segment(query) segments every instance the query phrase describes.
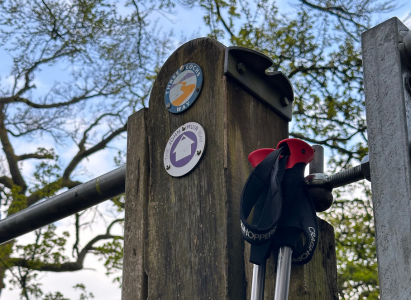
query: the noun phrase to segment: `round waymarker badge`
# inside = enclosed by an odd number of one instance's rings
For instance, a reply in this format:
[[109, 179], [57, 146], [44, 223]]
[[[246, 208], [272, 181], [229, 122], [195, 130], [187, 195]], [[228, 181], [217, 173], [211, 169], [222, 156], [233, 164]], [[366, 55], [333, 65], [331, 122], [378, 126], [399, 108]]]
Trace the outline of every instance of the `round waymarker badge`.
[[190, 107], [195, 101], [199, 95], [201, 91], [203, 82], [203, 74], [201, 68], [197, 64], [193, 63], [188, 63], [181, 66], [171, 77], [167, 85], [165, 93], [165, 103], [166, 107], [170, 112], [175, 113], [180, 113], [184, 111]]
[[164, 154], [164, 166], [166, 170], [171, 176], [178, 177], [185, 175], [193, 169], [199, 162], [204, 152], [206, 138], [204, 129], [200, 124], [193, 122], [189, 122], [178, 128], [172, 135], [167, 143]]

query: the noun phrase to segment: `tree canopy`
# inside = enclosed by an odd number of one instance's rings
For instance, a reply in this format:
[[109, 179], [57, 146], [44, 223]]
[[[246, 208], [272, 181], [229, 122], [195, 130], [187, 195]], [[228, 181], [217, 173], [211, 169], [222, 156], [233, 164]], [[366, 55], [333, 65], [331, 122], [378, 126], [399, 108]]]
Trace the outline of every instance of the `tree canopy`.
[[[118, 2], [103, 0], [0, 0], [0, 49], [9, 55], [1, 59], [9, 60], [10, 68], [0, 82], [0, 137], [3, 149], [0, 179], [1, 212], [10, 215], [56, 193], [80, 184], [85, 172], [81, 164], [91, 156], [119, 141], [122, 146], [112, 162], [123, 164], [128, 115], [147, 105], [151, 87], [162, 64], [179, 42], [171, 29], [159, 26], [160, 21], [168, 18], [177, 9], [201, 9], [203, 20], [192, 27], [207, 26], [209, 36], [227, 44], [251, 48], [262, 52], [273, 59], [274, 64], [270, 71], [282, 71], [289, 77], [295, 89], [294, 114], [290, 135], [312, 143], [324, 145], [332, 153], [328, 168], [332, 171], [357, 163], [367, 152], [367, 143], [360, 38], [360, 34], [372, 25], [375, 14], [391, 12], [396, 3], [391, 1], [365, 0], [344, 1], [340, 0], [298, 0], [290, 12], [281, 11], [275, 1], [267, 0], [182, 0], [178, 1], [164, 0]], [[14, 241], [0, 247], [0, 290], [7, 284], [21, 289], [21, 299], [67, 299], [57, 291], [53, 294], [44, 294], [38, 279], [40, 272], [71, 272], [83, 269], [87, 253], [103, 258], [108, 274], [122, 269], [122, 236], [112, 233], [112, 227], [122, 223], [123, 197], [112, 199], [112, 209], [119, 214], [108, 223], [106, 232], [88, 241], [81, 240], [81, 229], [90, 225], [85, 212], [74, 215], [74, 228], [61, 234], [57, 233], [54, 224], [35, 232], [35, 243], [21, 245]], [[336, 192], [336, 202], [331, 210], [322, 215], [336, 227], [337, 254], [339, 261], [339, 291], [341, 299], [378, 299], [378, 283], [371, 201], [369, 187], [364, 185], [356, 187], [358, 197], [352, 197], [352, 193]], [[16, 153], [16, 144], [32, 139], [38, 141], [38, 150], [26, 153]], [[58, 70], [60, 77], [51, 79], [48, 87], [38, 87], [38, 79], [45, 70]], [[69, 161], [62, 161], [62, 145], [76, 147]], [[81, 284], [76, 286], [85, 300], [92, 297]], [[51, 138], [55, 146], [50, 147], [42, 143], [42, 137]], [[73, 245], [68, 244], [69, 235], [76, 237]], [[25, 171], [28, 165], [34, 166], [30, 175]]]

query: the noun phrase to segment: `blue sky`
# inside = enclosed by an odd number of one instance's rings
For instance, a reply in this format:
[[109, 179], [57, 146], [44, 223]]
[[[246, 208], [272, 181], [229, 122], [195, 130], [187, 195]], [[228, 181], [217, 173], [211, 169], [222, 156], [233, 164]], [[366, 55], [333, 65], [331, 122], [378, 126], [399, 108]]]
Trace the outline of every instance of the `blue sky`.
[[[120, 299], [121, 292], [117, 285], [112, 283], [112, 278], [105, 276], [105, 270], [97, 259], [90, 255], [86, 259], [86, 270], [74, 273], [45, 273], [41, 274], [41, 281], [45, 292], [61, 291], [67, 297], [73, 300], [77, 299], [78, 295], [71, 287], [78, 283], [83, 282], [87, 286], [88, 290], [94, 293], [95, 299], [110, 300]], [[209, 30], [203, 24], [202, 19], [203, 15], [199, 6], [189, 10], [176, 6], [175, 14], [169, 15], [170, 21], [166, 20], [160, 15], [152, 17], [160, 19], [159, 25], [166, 31], [173, 29], [176, 38], [175, 47], [179, 46], [180, 36], [193, 37], [205, 36]], [[112, 158], [113, 150], [108, 149], [94, 154], [86, 161], [81, 164], [90, 171], [87, 177], [92, 178], [105, 173], [115, 168]], [[44, 68], [37, 80], [37, 85], [39, 92], [47, 90], [56, 77], [64, 77], [64, 68], [61, 66], [57, 68]], [[411, 11], [411, 1], [401, 1], [400, 8], [388, 14], [380, 15], [375, 18], [374, 24], [377, 24], [391, 17], [396, 16], [400, 19], [405, 18]], [[10, 57], [4, 50], [0, 49], [0, 75], [2, 83], [7, 77], [11, 63]], [[21, 154], [37, 148], [38, 144], [36, 140], [28, 141], [21, 141], [15, 140], [16, 153]], [[75, 145], [68, 145], [64, 147], [57, 147], [63, 161], [68, 161], [77, 150]], [[84, 232], [84, 240], [104, 231], [105, 223], [101, 218], [97, 223], [93, 230]], [[293, 5], [298, 1], [277, 1], [281, 12], [293, 12]], [[4, 290], [0, 298], [10, 300], [19, 299], [17, 291]], [[69, 217], [59, 222], [59, 230], [65, 230], [73, 224], [74, 220]], [[30, 162], [26, 162], [23, 170], [26, 175], [32, 174], [33, 166]], [[45, 136], [41, 141], [42, 146], [54, 146], [53, 140]], [[118, 140], [113, 143], [113, 147], [124, 148], [126, 140]], [[110, 217], [110, 208], [108, 204], [101, 204], [102, 209], [106, 212], [108, 220]], [[19, 240], [23, 243], [32, 241], [33, 235], [28, 234]], [[411, 19], [406, 23], [411, 29]]]

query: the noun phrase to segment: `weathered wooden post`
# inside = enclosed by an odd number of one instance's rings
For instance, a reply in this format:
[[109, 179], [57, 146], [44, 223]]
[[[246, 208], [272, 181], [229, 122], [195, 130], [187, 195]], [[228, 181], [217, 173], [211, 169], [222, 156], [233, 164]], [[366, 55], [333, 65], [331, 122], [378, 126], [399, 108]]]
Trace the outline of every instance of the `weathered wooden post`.
[[411, 298], [411, 180], [410, 139], [411, 129], [410, 119], [411, 107], [411, 31], [395, 17], [365, 32], [362, 37], [365, 94], [367, 117], [373, 202], [376, 231], [376, 240], [381, 300], [407, 300]]
[[[242, 188], [252, 168], [247, 159], [248, 154], [254, 150], [265, 147], [275, 147], [279, 141], [288, 137], [288, 123], [291, 118], [292, 94], [287, 88], [286, 78], [280, 74], [266, 75], [264, 71], [273, 64], [271, 60], [263, 55], [243, 48], [226, 47], [212, 39], [202, 38], [188, 42], [176, 50], [162, 67], [151, 92], [149, 109], [137, 112], [129, 118], [126, 193], [125, 243], [122, 300], [165, 299], [250, 299], [252, 266], [248, 261], [249, 246], [244, 243], [240, 233], [239, 207]], [[313, 259], [308, 265], [292, 267], [290, 299], [337, 300], [336, 265], [333, 227], [320, 220], [320, 241]], [[272, 257], [267, 263], [265, 299], [273, 300], [275, 279], [274, 265]], [[199, 162], [188, 174], [181, 176], [178, 163], [195, 158]], [[196, 125], [201, 125], [205, 132], [205, 137], [197, 132]], [[178, 83], [181, 90], [177, 94], [172, 90]], [[182, 147], [174, 145], [184, 139], [185, 143]], [[206, 143], [205, 148], [201, 148], [201, 143]], [[184, 78], [177, 77], [184, 72]], [[192, 167], [187, 163], [184, 168]], [[188, 123], [195, 122], [195, 126]]]

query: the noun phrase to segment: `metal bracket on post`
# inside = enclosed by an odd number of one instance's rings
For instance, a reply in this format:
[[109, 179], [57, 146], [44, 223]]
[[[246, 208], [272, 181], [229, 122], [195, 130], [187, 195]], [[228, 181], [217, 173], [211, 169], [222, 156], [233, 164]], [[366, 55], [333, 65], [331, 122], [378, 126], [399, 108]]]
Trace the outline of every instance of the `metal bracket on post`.
[[333, 203], [332, 189], [344, 186], [358, 181], [364, 179], [371, 181], [370, 173], [369, 156], [365, 155], [361, 161], [361, 164], [343, 171], [330, 175], [324, 175], [324, 148], [320, 145], [313, 145], [312, 147], [315, 152], [314, 160], [310, 164], [309, 175], [305, 177], [305, 180], [308, 185], [308, 189], [310, 194], [313, 199], [314, 205], [317, 212], [321, 212], [330, 208]]
[[267, 56], [257, 51], [241, 47], [226, 47], [224, 67], [224, 73], [237, 81], [247, 90], [265, 103], [287, 121], [292, 121], [292, 103], [294, 99], [294, 93], [291, 83], [287, 77], [281, 71], [267, 72], [265, 71], [275, 63]]

